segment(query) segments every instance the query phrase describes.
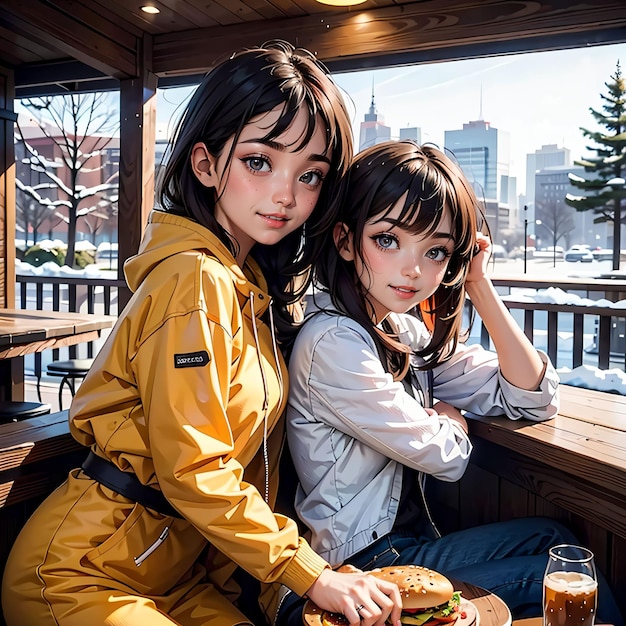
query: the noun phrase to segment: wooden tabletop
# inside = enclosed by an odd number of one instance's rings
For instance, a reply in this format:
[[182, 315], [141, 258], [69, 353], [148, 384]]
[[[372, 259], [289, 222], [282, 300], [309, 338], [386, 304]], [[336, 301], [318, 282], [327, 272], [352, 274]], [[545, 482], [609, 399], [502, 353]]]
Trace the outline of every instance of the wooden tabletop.
[[532, 422], [528, 420], [512, 420], [502, 417], [471, 417], [470, 432], [543, 462], [552, 467], [558, 468], [610, 490], [626, 499], [626, 396], [564, 385], [560, 385], [560, 413], [552, 419], [542, 422]]
[[0, 359], [5, 359], [82, 342], [97, 339], [101, 330], [113, 327], [117, 317], [104, 315], [49, 311], [13, 309], [0, 309]]
[[[510, 451], [509, 467], [500, 467], [509, 480], [524, 480], [524, 485], [536, 494], [561, 507], [583, 517], [594, 525], [626, 539], [626, 517], [623, 512], [626, 498], [626, 396], [565, 385], [560, 385], [560, 411], [554, 418], [543, 422], [534, 422], [527, 420], [511, 420], [504, 417], [484, 417], [468, 416], [469, 432], [477, 450], [484, 448], [482, 441]], [[483, 453], [492, 454], [485, 449]]]

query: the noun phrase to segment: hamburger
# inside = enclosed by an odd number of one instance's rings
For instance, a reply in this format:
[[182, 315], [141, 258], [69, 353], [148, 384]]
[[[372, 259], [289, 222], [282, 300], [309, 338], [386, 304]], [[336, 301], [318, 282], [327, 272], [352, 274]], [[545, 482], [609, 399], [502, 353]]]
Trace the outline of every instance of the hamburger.
[[438, 624], [453, 624], [461, 615], [461, 597], [459, 592], [455, 592], [452, 583], [443, 575], [433, 570], [418, 565], [402, 565], [385, 567], [370, 571], [371, 575], [396, 584], [400, 592], [403, 607], [401, 617], [401, 622], [410, 626], [434, 626]]
[[[409, 626], [436, 626], [442, 624], [450, 626], [463, 614], [464, 609], [461, 609], [461, 596], [459, 592], [455, 592], [452, 583], [442, 574], [424, 567], [412, 565], [384, 567], [369, 571], [369, 574], [396, 584], [399, 589], [403, 606], [400, 622]], [[348, 620], [340, 614], [322, 610], [308, 601], [304, 611], [304, 620], [307, 626], [348, 626]]]

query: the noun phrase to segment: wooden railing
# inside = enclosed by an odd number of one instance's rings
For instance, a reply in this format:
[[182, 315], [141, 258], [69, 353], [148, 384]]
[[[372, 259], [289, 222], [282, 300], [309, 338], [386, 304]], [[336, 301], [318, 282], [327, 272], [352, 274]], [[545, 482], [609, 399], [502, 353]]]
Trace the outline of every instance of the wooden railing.
[[[626, 308], [610, 306], [599, 301], [608, 300], [612, 303], [626, 299], [626, 280], [569, 279], [563, 280], [514, 277], [493, 277], [493, 282], [527, 336], [536, 347], [545, 350], [556, 367], [567, 367], [573, 369], [584, 364], [604, 369], [617, 368], [626, 371], [626, 342], [624, 330], [626, 326]], [[516, 300], [522, 294], [527, 295], [545, 290], [551, 286], [589, 300], [598, 301], [598, 305], [574, 304], [559, 304], [543, 302]], [[481, 344], [486, 347], [492, 346], [487, 331], [479, 320], [480, 326], [479, 336]]]
[[[559, 280], [530, 278], [516, 275], [492, 277], [493, 281], [499, 292], [505, 297], [506, 303], [533, 344], [547, 352], [556, 367], [568, 367], [573, 369], [583, 364], [594, 365], [600, 369], [619, 368], [626, 371], [626, 341], [624, 337], [626, 325], [626, 308], [617, 308], [600, 304], [593, 306], [514, 301], [516, 294], [534, 292], [553, 287], [593, 300], [607, 300], [614, 302], [626, 299], [626, 280], [570, 279]], [[115, 279], [37, 276], [19, 275], [17, 279], [18, 308], [78, 311], [118, 315], [118, 289], [125, 285], [124, 281]], [[478, 332], [479, 341], [486, 346], [491, 345], [486, 330], [482, 326]], [[36, 376], [41, 376], [41, 355], [35, 359], [34, 372]], [[77, 347], [70, 347], [67, 358], [76, 358]], [[92, 357], [95, 347], [88, 343], [86, 356]], [[58, 352], [51, 357], [59, 358]]]
[[[125, 281], [116, 279], [77, 277], [70, 277], [17, 275], [16, 308], [91, 313], [99, 313], [115, 316], [119, 314], [118, 299], [118, 289], [125, 286]], [[87, 353], [79, 356], [92, 358], [99, 347], [92, 342], [79, 346], [73, 346], [63, 349], [63, 354], [58, 350], [52, 350], [50, 355], [45, 352], [32, 355], [32, 370], [36, 378], [41, 378], [43, 368], [41, 363], [47, 360], [69, 359], [78, 358], [78, 350], [83, 350]], [[104, 338], [109, 333], [103, 333]]]

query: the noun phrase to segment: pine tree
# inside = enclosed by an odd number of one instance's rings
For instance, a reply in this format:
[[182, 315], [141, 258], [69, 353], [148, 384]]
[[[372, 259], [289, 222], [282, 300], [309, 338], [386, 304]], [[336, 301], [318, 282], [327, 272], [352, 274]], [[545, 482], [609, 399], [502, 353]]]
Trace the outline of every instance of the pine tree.
[[586, 179], [570, 174], [570, 183], [587, 194], [580, 196], [566, 195], [565, 202], [579, 211], [593, 210], [596, 215], [594, 223], [613, 222], [613, 270], [620, 268], [621, 226], [624, 220], [622, 213], [622, 199], [626, 197], [626, 182], [623, 177], [626, 173], [626, 86], [618, 60], [615, 73], [611, 76], [612, 82], [604, 83], [608, 90], [608, 95], [600, 94], [603, 101], [603, 113], [590, 108], [590, 112], [597, 122], [606, 129], [606, 133], [580, 128], [583, 135], [596, 143], [600, 147], [588, 146], [589, 150], [597, 152], [597, 156], [584, 158], [574, 162], [584, 167], [585, 172], [592, 174], [592, 178]]

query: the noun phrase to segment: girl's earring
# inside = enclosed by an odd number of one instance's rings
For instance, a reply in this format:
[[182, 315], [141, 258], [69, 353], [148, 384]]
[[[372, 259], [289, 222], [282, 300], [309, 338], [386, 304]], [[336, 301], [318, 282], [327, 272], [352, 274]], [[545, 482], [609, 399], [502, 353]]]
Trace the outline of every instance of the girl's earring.
[[302, 226], [301, 234], [298, 253], [299, 254], [305, 249], [306, 243], [306, 221]]

